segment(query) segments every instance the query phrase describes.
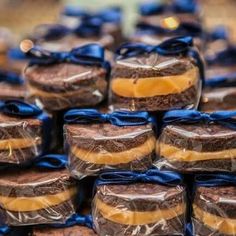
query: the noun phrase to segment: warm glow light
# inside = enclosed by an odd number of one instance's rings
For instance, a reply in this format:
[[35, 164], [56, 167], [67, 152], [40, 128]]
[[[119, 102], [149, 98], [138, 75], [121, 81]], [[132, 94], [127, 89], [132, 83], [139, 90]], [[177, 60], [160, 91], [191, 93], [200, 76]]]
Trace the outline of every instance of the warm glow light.
[[180, 23], [178, 18], [174, 17], [168, 17], [164, 19], [163, 19], [161, 23], [163, 27], [171, 30], [175, 30], [177, 27], [178, 29], [178, 27]]
[[28, 52], [34, 45], [34, 44], [31, 40], [27, 39], [23, 40], [22, 40], [20, 44], [20, 49], [24, 52]]

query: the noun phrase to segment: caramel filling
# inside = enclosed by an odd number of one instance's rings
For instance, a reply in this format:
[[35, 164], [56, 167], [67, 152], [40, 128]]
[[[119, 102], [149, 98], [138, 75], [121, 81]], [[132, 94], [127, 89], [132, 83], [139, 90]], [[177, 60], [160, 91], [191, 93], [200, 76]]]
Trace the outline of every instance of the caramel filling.
[[172, 162], [176, 161], [187, 162], [201, 161], [208, 160], [228, 159], [236, 158], [236, 149], [231, 149], [219, 151], [211, 152], [200, 152], [192, 151], [184, 149], [180, 149], [171, 145], [160, 143], [159, 149], [160, 151], [160, 156], [162, 156]]
[[196, 85], [197, 81], [199, 77], [198, 68], [194, 68], [181, 75], [169, 76], [151, 77], [135, 79], [129, 78], [114, 78], [111, 83], [111, 88], [114, 93], [120, 96], [127, 97], [139, 98], [144, 97], [151, 97], [165, 95], [180, 93], [195, 85]]
[[18, 149], [31, 147], [35, 145], [37, 145], [41, 143], [41, 139], [37, 138], [36, 139], [28, 138], [15, 138], [17, 139], [12, 139], [0, 140], [0, 150], [5, 150]]
[[208, 226], [208, 227], [218, 231], [223, 234], [235, 235], [236, 233], [236, 219], [225, 218], [223, 217], [217, 216], [213, 214], [207, 212], [201, 209], [197, 206], [194, 204], [193, 203], [194, 214], [196, 218], [202, 222], [203, 222], [204, 225]]
[[106, 150], [102, 150], [99, 152], [94, 152], [89, 150], [85, 150], [74, 146], [71, 149], [72, 154], [78, 158], [86, 162], [97, 164], [111, 165], [115, 165], [124, 163], [128, 163], [135, 160], [140, 159], [141, 159], [146, 156], [153, 152], [155, 149], [155, 145], [156, 141], [155, 137], [151, 137], [148, 139], [142, 144], [138, 146], [131, 149], [126, 150], [122, 152], [107, 152]]
[[36, 211], [42, 209], [48, 208], [54, 206], [55, 206], [72, 198], [76, 193], [76, 187], [75, 189], [74, 187], [67, 190], [57, 194], [41, 196], [31, 197], [12, 197], [0, 196], [0, 203], [1, 207], [7, 210], [12, 211], [19, 212]]
[[109, 220], [119, 224], [130, 225], [144, 225], [154, 223], [165, 220], [169, 220], [185, 213], [185, 205], [182, 203], [174, 207], [166, 209], [160, 209], [153, 211], [130, 211], [125, 207], [121, 209], [117, 207], [110, 206], [103, 202], [97, 198], [96, 198], [95, 202], [97, 210], [100, 212], [103, 217]]

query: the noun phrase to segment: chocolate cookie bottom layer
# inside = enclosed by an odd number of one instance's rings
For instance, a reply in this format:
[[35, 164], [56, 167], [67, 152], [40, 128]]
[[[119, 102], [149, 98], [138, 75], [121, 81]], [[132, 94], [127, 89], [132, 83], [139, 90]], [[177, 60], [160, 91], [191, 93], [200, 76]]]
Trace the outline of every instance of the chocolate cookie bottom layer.
[[97, 175], [103, 171], [105, 169], [117, 169], [128, 170], [139, 171], [143, 171], [147, 170], [152, 167], [153, 162], [155, 159], [155, 153], [154, 151], [148, 155], [145, 156], [133, 161], [127, 163], [114, 165], [109, 165], [97, 164], [86, 162], [80, 159], [76, 156], [71, 153], [69, 155], [69, 169], [73, 176], [80, 177], [90, 175]]
[[112, 100], [111, 102], [115, 109], [117, 108], [124, 109], [137, 110], [158, 111], [162, 111], [177, 108], [186, 108], [184, 107], [192, 108], [196, 106], [198, 102], [198, 92], [196, 86], [191, 86], [191, 87], [184, 91], [180, 93], [176, 94], [163, 95], [159, 96], [139, 98], [123, 97], [118, 95], [114, 93], [112, 93]]
[[95, 224], [98, 231], [98, 234], [102, 236], [123, 236], [140, 235], [144, 236], [159, 235], [171, 236], [176, 235], [184, 235], [184, 215], [180, 215], [176, 217], [169, 220], [164, 220], [164, 219], [158, 222], [150, 224], [138, 225], [131, 225], [119, 224], [111, 221], [105, 218], [99, 213], [95, 216]]
[[0, 208], [0, 220], [2, 224], [5, 224], [15, 226], [31, 225], [40, 224], [61, 223], [65, 223], [65, 222], [71, 215], [75, 213], [75, 209], [71, 199], [60, 204], [46, 208], [37, 210], [35, 211], [25, 211], [19, 212], [6, 210], [2, 208]]

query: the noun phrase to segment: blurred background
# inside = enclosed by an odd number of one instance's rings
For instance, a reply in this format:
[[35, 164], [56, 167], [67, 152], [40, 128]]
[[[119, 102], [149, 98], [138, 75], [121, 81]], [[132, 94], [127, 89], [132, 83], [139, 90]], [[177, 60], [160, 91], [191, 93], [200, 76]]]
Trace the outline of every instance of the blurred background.
[[[16, 37], [22, 37], [33, 29], [34, 26], [43, 23], [53, 23], [58, 20], [59, 14], [65, 4], [68, 5], [78, 5], [89, 9], [96, 10], [105, 6], [117, 4], [121, 5], [125, 14], [124, 28], [126, 33], [130, 33], [133, 24], [137, 16], [137, 7], [140, 1], [136, 0], [121, 0], [117, 1], [111, 0], [0, 0], [0, 25], [8, 28], [16, 34]], [[211, 28], [217, 25], [224, 25], [228, 26], [232, 34], [232, 38], [236, 41], [236, 27], [233, 26], [236, 24], [236, 0], [198, 0], [202, 5], [202, 9], [203, 19], [206, 27]]]

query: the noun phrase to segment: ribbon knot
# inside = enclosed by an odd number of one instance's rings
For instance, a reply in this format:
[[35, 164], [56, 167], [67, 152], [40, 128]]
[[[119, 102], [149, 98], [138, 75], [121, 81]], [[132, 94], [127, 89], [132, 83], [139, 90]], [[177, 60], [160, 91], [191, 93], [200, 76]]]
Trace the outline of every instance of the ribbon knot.
[[152, 117], [149, 116], [147, 112], [136, 112], [122, 111], [118, 111], [111, 113], [105, 114], [98, 111], [94, 109], [72, 109], [65, 113], [64, 118], [65, 122], [69, 124], [80, 124], [101, 123], [108, 122], [114, 125], [121, 126], [131, 126], [144, 125], [153, 122]]

